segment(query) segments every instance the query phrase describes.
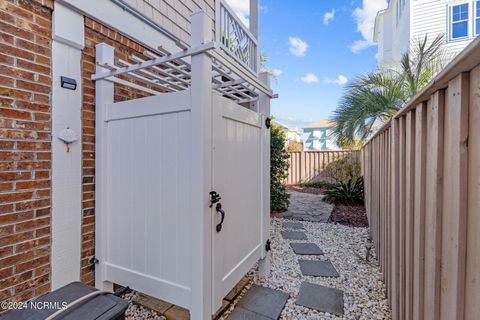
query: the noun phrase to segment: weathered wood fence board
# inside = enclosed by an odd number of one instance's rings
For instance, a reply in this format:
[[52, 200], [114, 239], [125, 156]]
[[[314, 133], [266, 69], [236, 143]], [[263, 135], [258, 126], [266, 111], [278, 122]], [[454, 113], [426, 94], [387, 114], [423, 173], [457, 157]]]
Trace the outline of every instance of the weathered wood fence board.
[[365, 201], [372, 237], [387, 287], [387, 293], [392, 309], [393, 319], [435, 320], [478, 319], [480, 312], [480, 41], [478, 38], [444, 70], [440, 73], [424, 91], [414, 98], [370, 139], [361, 151], [362, 173], [365, 179]]
[[326, 177], [324, 170], [329, 164], [337, 160], [342, 159], [348, 156], [352, 156], [358, 158], [360, 157], [360, 151], [305, 151], [301, 152], [294, 152], [290, 153], [288, 175], [286, 182], [287, 185], [297, 184], [307, 182], [315, 182], [320, 181], [333, 182], [327, 175]]

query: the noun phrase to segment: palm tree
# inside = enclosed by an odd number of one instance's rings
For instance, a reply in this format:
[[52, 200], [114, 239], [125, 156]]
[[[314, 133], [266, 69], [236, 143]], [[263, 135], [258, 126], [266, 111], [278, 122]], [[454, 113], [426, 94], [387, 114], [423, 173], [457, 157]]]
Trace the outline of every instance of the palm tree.
[[445, 56], [441, 51], [441, 46], [444, 41], [443, 35], [438, 36], [429, 44], [427, 35], [415, 45], [410, 53], [405, 53], [402, 57], [399, 65], [382, 69], [359, 76], [354, 81], [347, 85], [346, 90], [335, 111], [332, 120], [335, 125], [332, 129], [333, 135], [339, 146], [346, 147], [358, 144], [358, 140], [365, 141], [374, 131], [374, 127], [382, 124], [389, 120], [411, 98], [427, 85], [434, 75], [444, 67], [446, 61]]

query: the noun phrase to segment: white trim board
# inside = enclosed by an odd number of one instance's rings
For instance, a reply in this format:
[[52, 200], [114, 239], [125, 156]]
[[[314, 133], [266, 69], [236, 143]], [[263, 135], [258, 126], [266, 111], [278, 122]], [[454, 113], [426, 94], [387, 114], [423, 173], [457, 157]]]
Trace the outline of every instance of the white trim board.
[[167, 50], [171, 52], [175, 52], [179, 50], [174, 41], [148, 24], [144, 21], [110, 0], [94, 1], [96, 0], [56, 0], [59, 2], [82, 14], [102, 23], [103, 24], [126, 36], [144, 46], [154, 50], [161, 45]]

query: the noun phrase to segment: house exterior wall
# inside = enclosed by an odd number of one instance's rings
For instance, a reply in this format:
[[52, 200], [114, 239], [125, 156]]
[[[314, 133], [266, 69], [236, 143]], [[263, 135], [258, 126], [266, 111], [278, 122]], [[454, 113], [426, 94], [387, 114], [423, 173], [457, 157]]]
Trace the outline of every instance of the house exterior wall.
[[[445, 46], [444, 44], [445, 53], [450, 56], [454, 56], [464, 49], [473, 39], [474, 37], [469, 36], [468, 38], [460, 40], [449, 40], [449, 5], [453, 4], [462, 3], [457, 1], [444, 1], [424, 0], [422, 1], [414, 1], [413, 6], [411, 19], [412, 39], [413, 41], [423, 38], [426, 33], [432, 36], [428, 36], [433, 40], [433, 37], [439, 34], [445, 34]], [[474, 1], [466, 1], [472, 3]]]
[[190, 14], [199, 10], [203, 10], [210, 17], [214, 20], [215, 14], [215, 0], [186, 0], [182, 1], [174, 0], [122, 0], [125, 4], [130, 6], [154, 22], [186, 43], [190, 44], [190, 29], [191, 27]]
[[0, 0], [0, 154], [0, 300], [20, 301], [30, 299], [48, 292], [50, 288], [50, 272], [51, 184], [51, 25], [53, 1], [10, 1]]
[[328, 128], [304, 128], [304, 134], [306, 138], [304, 145], [306, 151], [334, 150], [338, 149], [338, 148], [330, 136], [331, 132]]
[[[449, 10], [449, 5], [467, 2], [470, 3], [470, 11], [474, 10], [474, 1], [438, 0], [404, 0], [405, 5], [401, 15], [398, 11], [401, 6], [401, 0], [392, 0], [388, 8], [378, 13], [375, 27], [376, 31], [376, 41], [378, 45], [378, 52], [377, 59], [380, 66], [385, 66], [400, 61], [402, 55], [406, 52], [413, 49], [416, 43], [427, 35], [431, 42], [437, 35], [445, 35], [445, 42], [443, 46], [446, 56], [451, 59], [468, 45], [474, 39], [473, 32], [467, 38], [460, 40], [451, 40], [449, 37], [449, 23], [450, 19]], [[470, 27], [473, 28], [473, 21], [469, 21]]]
[[[52, 194], [61, 191], [52, 184], [52, 172], [59, 172], [52, 160], [52, 138], [57, 143], [57, 137], [53, 138], [52, 109], [62, 110], [66, 105], [54, 105], [52, 94], [58, 85], [58, 80], [52, 78], [55, 57], [52, 53], [53, 40], [52, 17], [58, 3], [51, 0], [0, 0], [0, 216], [0, 301], [25, 301], [42, 295], [52, 290], [52, 225], [55, 219], [52, 209]], [[126, 12], [113, 1], [97, 2], [95, 6], [82, 0], [65, 0], [71, 10], [84, 15], [84, 47], [76, 49], [81, 53], [77, 63], [81, 65], [81, 72], [76, 79], [81, 96], [81, 123], [80, 142], [71, 146], [80, 149], [78, 161], [81, 173], [81, 202], [77, 212], [81, 217], [80, 234], [81, 256], [76, 278], [88, 284], [94, 284], [94, 268], [90, 259], [95, 256], [94, 248], [95, 148], [95, 88], [91, 77], [95, 69], [95, 44], [104, 42], [115, 48], [115, 58], [126, 60], [133, 54], [141, 56], [144, 51], [164, 44], [169, 50], [176, 49], [172, 40], [167, 41], [158, 30]], [[160, 27], [164, 27], [176, 37], [190, 43], [189, 22], [184, 20], [193, 11], [204, 9], [210, 17], [214, 17], [214, 1], [185, 1], [145, 1], [138, 10], [159, 10], [156, 18]], [[145, 94], [115, 84], [115, 101], [134, 99]], [[58, 154], [66, 150], [58, 147]], [[62, 216], [60, 211], [55, 217]]]
[[[95, 192], [95, 85], [91, 78], [95, 71], [95, 46], [99, 43], [106, 43], [115, 48], [115, 58], [129, 61], [128, 57], [131, 55], [141, 56], [146, 49], [132, 40], [95, 21], [87, 17], [85, 19], [85, 48], [82, 55], [82, 77], [83, 83], [82, 94], [83, 98], [82, 109], [82, 207], [82, 237], [81, 270], [81, 281], [94, 286], [94, 270], [90, 261], [95, 254], [94, 248], [95, 230], [95, 201], [94, 203]], [[115, 102], [134, 99], [146, 96], [144, 93], [116, 84], [115, 85], [115, 94], [114, 98]]]

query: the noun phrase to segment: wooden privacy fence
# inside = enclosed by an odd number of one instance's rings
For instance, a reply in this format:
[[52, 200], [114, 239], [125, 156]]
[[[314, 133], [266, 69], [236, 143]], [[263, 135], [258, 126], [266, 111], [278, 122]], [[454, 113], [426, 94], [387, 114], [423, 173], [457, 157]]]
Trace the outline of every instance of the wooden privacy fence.
[[361, 153], [362, 168], [365, 179], [366, 205], [371, 231], [386, 284], [394, 319], [417, 319], [434, 320], [479, 319], [480, 313], [480, 43], [478, 38], [464, 51], [419, 94], [368, 142]]
[[315, 182], [319, 181], [334, 182], [327, 176], [326, 176], [324, 171], [327, 165], [335, 161], [346, 157], [347, 156], [360, 157], [360, 151], [304, 151], [302, 152], [294, 152], [290, 153], [288, 175], [286, 183], [287, 185], [291, 185], [306, 182]]

